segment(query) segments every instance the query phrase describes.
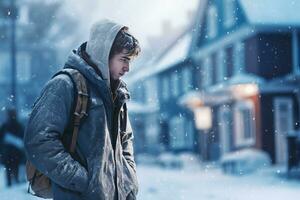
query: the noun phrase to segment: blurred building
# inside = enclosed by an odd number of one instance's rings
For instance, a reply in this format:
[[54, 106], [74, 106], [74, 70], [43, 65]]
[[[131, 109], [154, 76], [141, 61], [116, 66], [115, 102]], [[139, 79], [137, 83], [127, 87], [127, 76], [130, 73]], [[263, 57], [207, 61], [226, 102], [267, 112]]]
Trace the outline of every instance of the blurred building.
[[[15, 1], [16, 18], [16, 28], [15, 32], [16, 36], [15, 43], [16, 41], [16, 79], [17, 77], [16, 86], [16, 92], [17, 106], [21, 119], [25, 120], [32, 105], [34, 100], [38, 95], [42, 86], [55, 70], [57, 65], [56, 60], [56, 54], [55, 50], [45, 43], [36, 42], [27, 40], [25, 36], [28, 30], [32, 25], [29, 20], [29, 15], [28, 4], [30, 1]], [[0, 107], [1, 111], [0, 120], [1, 122], [5, 113], [4, 111], [7, 106], [12, 106], [11, 87], [12, 72], [11, 51], [12, 44], [11, 37], [11, 30], [12, 32], [11, 23], [12, 19], [11, 12], [11, 0], [2, 0], [0, 3], [0, 8], [1, 12], [0, 17], [0, 62], [0, 88], [1, 86], [0, 95]]]
[[[156, 62], [148, 63], [142, 70], [132, 73], [129, 78], [130, 88], [141, 108], [151, 105], [151, 101], [156, 103], [155, 109], [148, 109], [152, 112], [143, 112], [145, 118], [133, 117], [140, 120], [145, 129], [145, 138], [155, 135], [158, 143], [162, 129], [161, 124], [167, 122], [170, 139], [170, 150], [196, 150], [204, 160], [219, 160], [223, 155], [246, 148], [255, 148], [267, 152], [274, 163], [281, 164], [286, 164], [288, 159], [287, 147], [287, 136], [296, 134], [299, 129], [299, 55], [300, 17], [299, 13], [300, 3], [292, 0], [289, 4], [284, 0], [201, 0], [194, 25], [178, 38]], [[146, 118], [152, 115], [151, 120]], [[172, 53], [177, 51], [182, 53]]]
[[[165, 31], [163, 36], [154, 40], [152, 37], [152, 42], [157, 44], [154, 49], [151, 49], [153, 58], [140, 61], [134, 71], [130, 73], [127, 82], [133, 94], [133, 102], [129, 103], [129, 111], [131, 115], [131, 121], [136, 132], [136, 152], [158, 153], [164, 151], [172, 151], [176, 152], [189, 151], [195, 151], [197, 148], [195, 129], [193, 119], [194, 117], [192, 112], [178, 104], [179, 98], [187, 92], [195, 88], [195, 82], [193, 78], [193, 66], [192, 61], [188, 56], [193, 32], [192, 23], [179, 30]], [[165, 37], [173, 38], [172, 41], [164, 40]]]

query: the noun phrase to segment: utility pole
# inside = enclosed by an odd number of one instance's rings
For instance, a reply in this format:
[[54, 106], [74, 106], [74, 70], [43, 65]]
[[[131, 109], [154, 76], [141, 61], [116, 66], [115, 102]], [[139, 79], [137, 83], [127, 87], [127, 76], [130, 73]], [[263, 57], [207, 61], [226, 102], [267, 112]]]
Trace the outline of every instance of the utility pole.
[[16, 22], [17, 10], [15, 4], [15, 0], [11, 0], [10, 3], [10, 7], [8, 11], [8, 16], [10, 17], [11, 25], [11, 48], [11, 97], [12, 103], [15, 109], [17, 110], [17, 97], [16, 90], [17, 82], [16, 77], [17, 73], [16, 68]]

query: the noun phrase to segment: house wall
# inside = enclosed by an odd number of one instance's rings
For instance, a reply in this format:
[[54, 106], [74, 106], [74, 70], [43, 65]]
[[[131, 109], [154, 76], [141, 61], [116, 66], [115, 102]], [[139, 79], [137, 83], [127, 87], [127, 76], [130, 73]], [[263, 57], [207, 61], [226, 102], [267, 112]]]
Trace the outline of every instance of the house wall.
[[261, 113], [260, 111], [261, 117], [261, 137], [262, 149], [267, 152], [268, 152], [272, 160], [272, 164], [276, 162], [275, 156], [276, 158], [275, 145], [275, 135], [274, 137], [275, 129], [275, 120], [274, 122], [275, 115], [274, 106], [274, 102], [273, 100], [278, 97], [287, 97], [292, 99], [294, 107], [293, 108], [294, 125], [294, 129], [298, 129], [299, 127], [299, 103], [296, 97], [293, 93], [271, 93], [266, 94], [262, 94], [261, 97]]
[[[236, 0], [233, 0], [233, 7], [231, 7], [235, 10], [231, 11], [234, 13], [233, 19], [234, 17], [234, 21], [232, 25], [228, 26], [224, 24], [225, 20], [224, 21], [225, 15], [225, 9], [227, 2], [223, 0], [209, 0], [207, 4], [205, 9], [204, 9], [206, 12], [203, 18], [202, 25], [197, 42], [197, 46], [200, 47], [207, 45], [231, 33], [237, 29], [237, 27], [238, 27], [246, 23], [246, 18], [243, 12], [242, 13], [242, 9]], [[210, 38], [208, 38], [208, 23], [207, 25], [208, 19], [207, 10], [208, 10], [210, 6], [215, 6], [217, 13], [217, 32], [216, 37]]]
[[285, 75], [292, 72], [292, 54], [293, 56], [292, 49], [292, 38], [291, 33], [262, 33], [258, 34], [256, 39], [258, 44], [257, 53], [258, 58], [257, 60], [257, 64], [259, 75], [267, 79], [271, 79]]

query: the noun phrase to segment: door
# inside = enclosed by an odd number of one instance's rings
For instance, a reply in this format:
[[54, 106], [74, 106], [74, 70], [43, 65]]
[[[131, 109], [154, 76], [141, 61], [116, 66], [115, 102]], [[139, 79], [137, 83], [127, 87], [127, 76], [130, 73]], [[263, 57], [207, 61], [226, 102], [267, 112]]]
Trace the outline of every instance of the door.
[[287, 136], [289, 132], [293, 130], [293, 102], [291, 98], [285, 98], [281, 97], [279, 98], [275, 98], [274, 106], [275, 108], [275, 121], [275, 129], [274, 133], [275, 137], [275, 145], [276, 163], [279, 164], [286, 165], [287, 163], [287, 156], [288, 152], [287, 145]]

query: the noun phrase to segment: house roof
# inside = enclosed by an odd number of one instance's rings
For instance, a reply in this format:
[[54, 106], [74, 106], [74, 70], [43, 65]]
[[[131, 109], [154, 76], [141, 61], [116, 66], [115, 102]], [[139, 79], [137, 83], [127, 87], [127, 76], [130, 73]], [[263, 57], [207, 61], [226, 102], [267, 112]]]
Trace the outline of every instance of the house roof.
[[247, 18], [251, 24], [258, 25], [273, 25], [277, 26], [282, 25], [300, 26], [300, 1], [296, 0], [239, 0], [242, 8], [244, 11]]
[[173, 66], [176, 66], [174, 65], [183, 61], [187, 58], [189, 50], [192, 37], [192, 34], [189, 28], [186, 32], [179, 37], [177, 39], [158, 60], [154, 59], [152, 60], [154, 61], [146, 64], [147, 66], [142, 69], [136, 73], [128, 79], [128, 83], [136, 81], [138, 79], [146, 78], [147, 77], [167, 69]]
[[165, 55], [156, 63], [154, 64], [156, 65], [155, 70], [156, 72], [161, 71], [169, 67], [170, 66], [182, 61], [186, 59], [188, 55], [188, 51], [190, 46], [191, 40], [191, 36], [190, 32], [187, 32], [187, 33], [177, 40]]

